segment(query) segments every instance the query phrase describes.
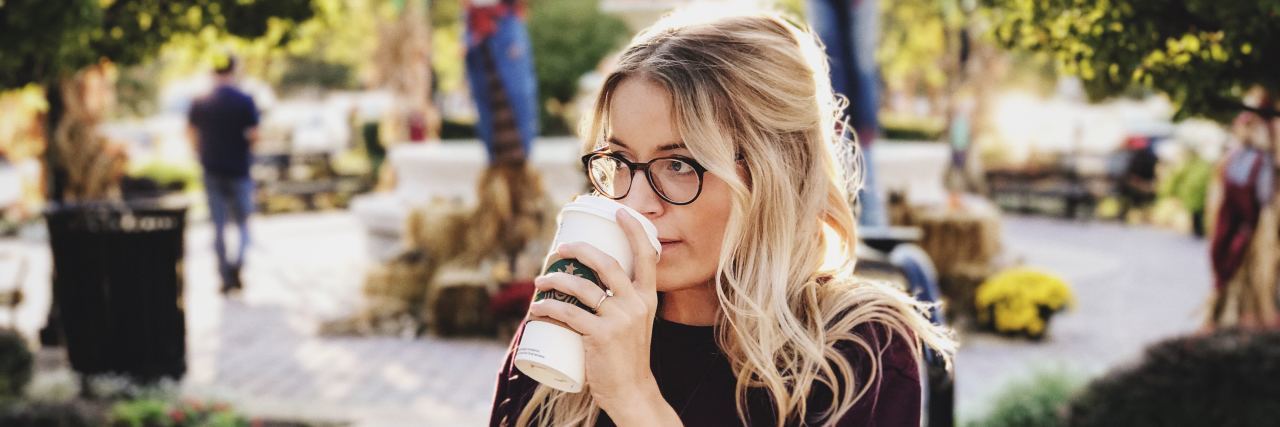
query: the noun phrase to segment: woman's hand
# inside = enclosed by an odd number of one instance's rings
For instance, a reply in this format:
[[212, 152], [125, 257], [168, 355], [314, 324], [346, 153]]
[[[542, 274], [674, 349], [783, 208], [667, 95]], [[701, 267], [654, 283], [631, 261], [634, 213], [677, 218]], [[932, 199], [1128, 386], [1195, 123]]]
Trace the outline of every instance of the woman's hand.
[[652, 331], [657, 305], [656, 284], [656, 266], [659, 258], [639, 222], [620, 209], [616, 214], [617, 222], [625, 232], [634, 255], [634, 279], [628, 276], [617, 261], [600, 250], [583, 243], [567, 243], [556, 248], [557, 256], [563, 259], [575, 258], [596, 272], [596, 276], [614, 295], [606, 298], [605, 291], [590, 281], [570, 274], [555, 272], [537, 277], [534, 282], [538, 292], [553, 289], [575, 297], [588, 307], [600, 303], [595, 314], [568, 303], [548, 298], [530, 304], [530, 316], [550, 317], [567, 325], [582, 334], [585, 354], [585, 375], [589, 390], [598, 405], [620, 424], [623, 418], [637, 419], [631, 415], [675, 414], [662, 398], [650, 367], [650, 354]]

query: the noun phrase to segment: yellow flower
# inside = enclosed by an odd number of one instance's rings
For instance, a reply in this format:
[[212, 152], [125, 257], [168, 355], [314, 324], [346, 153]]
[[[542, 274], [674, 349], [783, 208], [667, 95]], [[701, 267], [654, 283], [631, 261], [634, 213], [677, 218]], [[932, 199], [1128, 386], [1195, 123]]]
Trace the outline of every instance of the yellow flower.
[[[1053, 313], [1067, 308], [1074, 304], [1074, 298], [1069, 285], [1061, 278], [1048, 272], [1026, 267], [1015, 267], [1001, 272], [991, 277], [979, 286], [975, 296], [978, 319], [980, 323], [992, 325], [998, 332], [1024, 332], [1033, 337], [1041, 336], [1046, 328], [1047, 317]], [[1041, 313], [1042, 307], [1050, 312]]]

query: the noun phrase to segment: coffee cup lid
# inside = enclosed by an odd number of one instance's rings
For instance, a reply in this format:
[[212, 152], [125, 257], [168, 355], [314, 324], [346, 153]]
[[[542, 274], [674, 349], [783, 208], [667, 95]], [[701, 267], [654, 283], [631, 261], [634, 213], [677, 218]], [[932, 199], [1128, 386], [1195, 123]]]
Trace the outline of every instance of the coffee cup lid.
[[661, 254], [661, 245], [657, 237], [656, 226], [639, 212], [627, 206], [613, 200], [604, 197], [593, 195], [580, 195], [564, 207], [564, 210], [571, 210], [598, 216], [610, 221], [615, 221], [615, 214], [618, 209], [623, 209], [636, 218], [643, 228], [651, 244], [657, 253]]

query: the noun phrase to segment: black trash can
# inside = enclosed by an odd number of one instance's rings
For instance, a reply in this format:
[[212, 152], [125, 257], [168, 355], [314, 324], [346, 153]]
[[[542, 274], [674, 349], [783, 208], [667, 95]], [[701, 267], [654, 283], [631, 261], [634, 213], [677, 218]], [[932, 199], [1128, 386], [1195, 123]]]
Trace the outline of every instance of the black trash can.
[[53, 260], [53, 284], [54, 304], [60, 316], [69, 361], [74, 370], [84, 375], [112, 374], [123, 375], [141, 383], [150, 383], [165, 377], [180, 379], [186, 372], [185, 320], [183, 305], [183, 261], [187, 202], [180, 197], [121, 202], [58, 204], [45, 211]]

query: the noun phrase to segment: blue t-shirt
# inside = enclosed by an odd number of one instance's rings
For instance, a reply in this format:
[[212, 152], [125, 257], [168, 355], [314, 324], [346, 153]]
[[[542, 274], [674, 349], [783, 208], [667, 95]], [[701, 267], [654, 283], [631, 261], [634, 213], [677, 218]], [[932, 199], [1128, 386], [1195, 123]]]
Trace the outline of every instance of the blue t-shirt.
[[223, 85], [216, 88], [211, 94], [194, 102], [188, 113], [189, 123], [195, 128], [199, 144], [199, 157], [205, 173], [224, 177], [248, 177], [252, 154], [249, 140], [246, 136], [246, 131], [256, 126], [259, 122], [258, 111], [252, 98], [243, 92], [229, 85]]

